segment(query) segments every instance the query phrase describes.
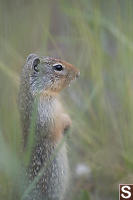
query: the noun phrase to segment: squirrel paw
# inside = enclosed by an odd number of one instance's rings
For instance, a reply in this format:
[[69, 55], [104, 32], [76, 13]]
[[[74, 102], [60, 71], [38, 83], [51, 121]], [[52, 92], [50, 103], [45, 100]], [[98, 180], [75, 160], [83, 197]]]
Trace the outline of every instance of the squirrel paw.
[[63, 122], [63, 126], [64, 132], [62, 133], [66, 134], [69, 130], [71, 126], [72, 122], [69, 116], [70, 115], [68, 115], [64, 113], [62, 114]]

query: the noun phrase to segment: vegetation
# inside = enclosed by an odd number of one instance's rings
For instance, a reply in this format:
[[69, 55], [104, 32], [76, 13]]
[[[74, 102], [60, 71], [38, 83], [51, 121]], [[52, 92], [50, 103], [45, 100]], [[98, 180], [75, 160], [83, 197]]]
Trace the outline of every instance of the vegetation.
[[[122, 0], [113, 0], [109, 1], [103, 0], [74, 0], [70, 1], [64, 0], [56, 0], [52, 1], [44, 0], [31, 0], [27, 1], [23, 0], [4, 1], [0, 0], [0, 86], [0, 188], [0, 199], [11, 200], [18, 199], [16, 195], [20, 194], [23, 187], [23, 180], [20, 180], [19, 172], [22, 171], [21, 165], [22, 159], [22, 143], [21, 128], [17, 103], [17, 99], [19, 84], [19, 73], [27, 55], [32, 52], [56, 57], [60, 57], [72, 63], [80, 69], [81, 74], [80, 78], [62, 93], [62, 99], [67, 110], [73, 120], [73, 125], [71, 133], [68, 139], [69, 146], [68, 150], [74, 183], [70, 189], [69, 199], [89, 200], [93, 199], [112, 200], [118, 199], [118, 183], [133, 183], [133, 79], [133, 28], [132, 24], [133, 18], [133, 2], [130, 0], [126, 1]], [[91, 173], [90, 177], [76, 177], [75, 168], [80, 163], [84, 163], [91, 169]]]

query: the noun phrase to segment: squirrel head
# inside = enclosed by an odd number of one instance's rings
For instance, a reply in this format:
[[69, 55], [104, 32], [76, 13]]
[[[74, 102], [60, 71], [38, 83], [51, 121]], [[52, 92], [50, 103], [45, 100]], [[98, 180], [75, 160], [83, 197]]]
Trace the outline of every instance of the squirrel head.
[[44, 94], [57, 94], [64, 88], [68, 85], [70, 84], [70, 82], [78, 77], [80, 73], [78, 69], [76, 69], [73, 65], [66, 62], [62, 60], [54, 58], [48, 57], [40, 57], [35, 54], [31, 54], [27, 57], [27, 61], [24, 67], [25, 73], [27, 74], [25, 74], [28, 79], [30, 87], [30, 90], [33, 95]]

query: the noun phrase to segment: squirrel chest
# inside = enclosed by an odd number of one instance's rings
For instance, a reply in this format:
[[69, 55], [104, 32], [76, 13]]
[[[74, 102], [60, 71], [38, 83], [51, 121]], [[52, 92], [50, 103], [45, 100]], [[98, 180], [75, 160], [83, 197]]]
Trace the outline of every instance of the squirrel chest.
[[57, 143], [62, 137], [65, 127], [64, 128], [64, 123], [65, 119], [63, 117], [61, 104], [59, 103], [57, 99], [53, 98], [49, 98], [51, 99], [42, 96], [42, 97], [39, 98], [37, 108], [37, 128], [36, 132], [43, 138], [49, 138], [50, 141], [54, 143]]

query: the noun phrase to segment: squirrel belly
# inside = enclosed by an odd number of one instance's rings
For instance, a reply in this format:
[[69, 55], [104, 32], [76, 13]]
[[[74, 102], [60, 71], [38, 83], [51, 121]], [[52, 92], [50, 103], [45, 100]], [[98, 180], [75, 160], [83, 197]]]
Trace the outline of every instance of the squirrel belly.
[[[26, 199], [27, 200], [34, 200], [32, 199], [40, 200], [44, 199], [51, 200], [61, 200], [64, 196], [65, 191], [67, 187], [68, 181], [68, 163], [66, 149], [65, 143], [59, 151], [56, 156], [50, 164], [46, 170], [44, 170], [44, 173], [35, 187], [28, 195]], [[40, 168], [44, 166], [44, 162], [45, 163], [49, 162], [49, 156], [53, 153], [55, 147], [50, 145], [46, 151], [46, 148], [48, 144], [48, 142], [46, 146], [45, 143], [47, 141], [44, 141], [43, 144], [38, 144], [34, 150], [34, 154], [32, 158], [32, 161], [27, 172], [28, 174], [29, 180], [32, 180], [33, 177], [37, 176], [38, 173]]]

